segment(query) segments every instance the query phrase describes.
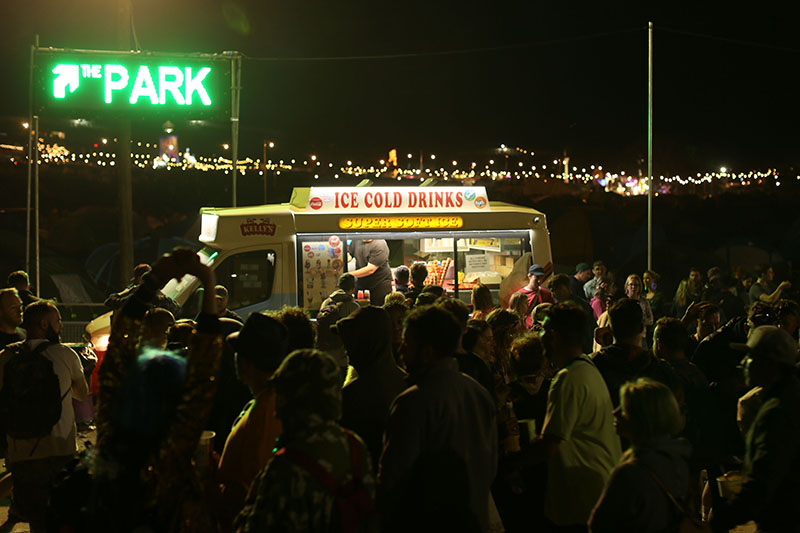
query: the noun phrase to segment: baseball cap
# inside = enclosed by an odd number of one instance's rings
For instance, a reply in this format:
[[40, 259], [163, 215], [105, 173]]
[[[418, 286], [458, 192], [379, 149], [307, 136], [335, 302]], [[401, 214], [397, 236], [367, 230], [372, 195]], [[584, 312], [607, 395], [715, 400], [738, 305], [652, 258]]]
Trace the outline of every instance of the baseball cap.
[[340, 335], [347, 335], [355, 332], [355, 328], [363, 328], [362, 331], [374, 331], [384, 329], [388, 323], [389, 331], [391, 330], [391, 320], [388, 313], [382, 307], [370, 305], [365, 307], [360, 307], [347, 316], [338, 320], [335, 324], [331, 326], [331, 330]]
[[730, 347], [735, 350], [761, 357], [767, 358], [780, 364], [791, 366], [797, 364], [798, 354], [798, 344], [786, 331], [774, 326], [766, 325], [755, 328], [750, 335], [746, 344], [740, 343], [731, 343]]
[[214, 289], [215, 295], [215, 297], [220, 298], [227, 298], [228, 296], [228, 290], [222, 285], [216, 285]]
[[541, 265], [536, 264], [532, 264], [529, 268], [528, 270], [528, 274], [538, 276], [542, 275], [546, 275], [545, 271]]
[[589, 264], [585, 262], [580, 262], [582, 263], [577, 264], [575, 270], [575, 274], [582, 272], [582, 271], [591, 270], [592, 268]]
[[228, 342], [240, 356], [252, 362], [255, 366], [263, 371], [268, 372], [277, 369], [288, 353], [288, 332], [285, 326], [275, 318], [259, 313], [250, 314], [241, 330], [234, 332], [227, 336]]

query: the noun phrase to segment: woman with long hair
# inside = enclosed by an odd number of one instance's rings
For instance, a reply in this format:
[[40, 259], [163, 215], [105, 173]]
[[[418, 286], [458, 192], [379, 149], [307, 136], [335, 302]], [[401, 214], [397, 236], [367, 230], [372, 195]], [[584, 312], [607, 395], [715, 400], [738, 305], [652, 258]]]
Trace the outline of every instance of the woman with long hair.
[[620, 388], [620, 405], [615, 411], [615, 428], [620, 436], [630, 441], [631, 445], [613, 472], [589, 520], [589, 528], [592, 533], [611, 532], [649, 532], [678, 531], [678, 526], [683, 517], [681, 506], [685, 509], [689, 484], [689, 470], [687, 461], [691, 448], [687, 441], [674, 438], [682, 430], [683, 420], [677, 401], [668, 387], [651, 379], [641, 378], [636, 381], [627, 383]]
[[524, 320], [528, 311], [529, 307], [526, 295], [520, 292], [518, 292], [511, 295], [509, 299], [508, 307], [507, 309], [518, 314]]
[[501, 452], [505, 454], [520, 450], [518, 422], [511, 403], [509, 384], [512, 379], [510, 367], [510, 357], [512, 341], [525, 331], [521, 317], [515, 312], [504, 309], [494, 309], [487, 318], [487, 322], [491, 328], [494, 342], [493, 346], [495, 362], [490, 366], [494, 380], [494, 396], [497, 409], [498, 434]]
[[496, 309], [488, 315], [486, 320], [491, 328], [494, 342], [493, 352], [498, 371], [503, 377], [504, 384], [510, 382], [510, 350], [513, 340], [524, 331], [521, 318], [517, 313], [506, 309]]
[[478, 283], [473, 287], [471, 301], [473, 308], [472, 318], [478, 320], [484, 320], [488, 317], [489, 313], [497, 307], [492, 296], [490, 289], [484, 284]]

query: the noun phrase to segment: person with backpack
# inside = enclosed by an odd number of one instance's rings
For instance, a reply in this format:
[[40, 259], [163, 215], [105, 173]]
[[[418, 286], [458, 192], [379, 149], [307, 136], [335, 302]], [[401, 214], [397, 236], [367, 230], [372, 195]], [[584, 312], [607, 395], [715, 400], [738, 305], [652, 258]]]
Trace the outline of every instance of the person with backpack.
[[8, 442], [7, 463], [13, 478], [13, 498], [9, 516], [9, 522], [28, 521], [32, 532], [44, 531], [49, 490], [60, 470], [67, 465], [78, 450], [77, 435], [72, 399], [82, 401], [88, 396], [88, 387], [78, 355], [71, 349], [60, 343], [61, 317], [56, 305], [46, 300], [40, 300], [29, 305], [24, 312], [22, 325], [27, 330], [27, 340], [9, 345], [0, 353], [0, 423]]
[[377, 531], [377, 517], [374, 506], [375, 483], [368, 451], [360, 437], [338, 425], [342, 414], [342, 393], [338, 366], [331, 356], [318, 350], [303, 349], [292, 352], [275, 372], [272, 382], [276, 395], [276, 411], [283, 424], [283, 432], [276, 446], [278, 450], [253, 483], [244, 508], [236, 519], [235, 530], [240, 533], [269, 531], [292, 532], [319, 531], [339, 531], [346, 533]]

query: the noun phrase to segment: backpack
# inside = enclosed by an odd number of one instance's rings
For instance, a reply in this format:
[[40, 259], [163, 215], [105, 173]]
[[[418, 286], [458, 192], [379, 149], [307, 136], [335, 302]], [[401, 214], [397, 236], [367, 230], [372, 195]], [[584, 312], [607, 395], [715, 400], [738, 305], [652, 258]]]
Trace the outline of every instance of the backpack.
[[372, 530], [377, 518], [377, 513], [374, 507], [371, 497], [363, 483], [361, 446], [354, 434], [348, 430], [344, 430], [347, 435], [351, 458], [351, 479], [347, 482], [340, 485], [334, 476], [314, 458], [302, 451], [283, 447], [277, 452], [275, 456], [283, 455], [291, 462], [307, 471], [310, 475], [320, 482], [335, 498], [334, 519], [334, 530], [339, 530], [345, 533], [353, 533]]
[[2, 388], [0, 392], [0, 426], [9, 437], [16, 439], [40, 439], [49, 435], [61, 416], [62, 401], [70, 389], [62, 396], [59, 380], [54, 370], [52, 361], [42, 354], [52, 343], [45, 341], [32, 350], [26, 342], [22, 341], [6, 347], [13, 354], [4, 366]]

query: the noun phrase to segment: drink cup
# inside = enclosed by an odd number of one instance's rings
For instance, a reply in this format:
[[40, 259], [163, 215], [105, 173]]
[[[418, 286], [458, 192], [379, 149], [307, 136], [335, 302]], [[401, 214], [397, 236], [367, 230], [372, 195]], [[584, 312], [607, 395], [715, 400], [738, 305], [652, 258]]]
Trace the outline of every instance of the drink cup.
[[195, 455], [195, 464], [198, 471], [204, 474], [208, 469], [215, 436], [215, 432], [210, 430], [205, 430], [201, 435]]
[[519, 425], [520, 437], [520, 441], [523, 445], [528, 444], [534, 440], [536, 436], [536, 419], [522, 419], [518, 421]]
[[358, 290], [357, 295], [357, 299], [362, 300], [360, 299], [364, 299], [364, 291], [362, 290]]
[[723, 476], [716, 477], [720, 494], [724, 499], [730, 501], [742, 490], [743, 482], [744, 481], [741, 472], [736, 471], [726, 472]]

